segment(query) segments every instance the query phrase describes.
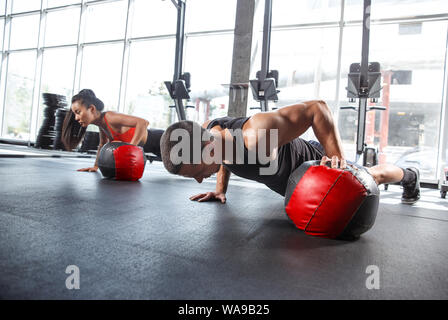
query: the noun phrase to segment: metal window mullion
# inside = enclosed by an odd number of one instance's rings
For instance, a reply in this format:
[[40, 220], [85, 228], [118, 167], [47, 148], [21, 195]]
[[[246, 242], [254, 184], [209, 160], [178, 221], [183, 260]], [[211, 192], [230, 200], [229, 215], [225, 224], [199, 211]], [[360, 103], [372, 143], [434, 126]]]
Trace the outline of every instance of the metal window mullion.
[[[182, 70], [180, 70], [181, 74], [184, 73], [185, 67], [186, 66], [188, 61], [188, 57], [186, 53], [187, 51], [189, 40], [189, 36], [186, 34], [185, 33], [184, 40], [182, 54]], [[186, 70], [185, 72], [187, 72]]]
[[83, 46], [99, 45], [103, 44], [107, 44], [122, 43], [124, 40], [124, 38], [120, 38], [122, 39], [117, 39], [105, 40], [89, 42], [83, 42], [82, 45]]
[[15, 53], [27, 51], [34, 50], [37, 48], [35, 47], [27, 47], [29, 48], [24, 48], [9, 50], [5, 50], [6, 52], [11, 53]]
[[344, 27], [345, 5], [345, 0], [341, 0], [341, 10], [339, 26], [339, 31], [338, 54], [337, 61], [336, 82], [335, 103], [335, 107], [333, 111], [335, 115], [336, 126], [338, 127], [339, 123], [340, 93], [341, 72], [342, 62], [342, 55], [343, 37]]
[[436, 171], [436, 178], [439, 182], [439, 185], [445, 181], [443, 176], [444, 172], [444, 167], [447, 160], [446, 156], [446, 152], [448, 145], [448, 106], [448, 48], [448, 26], [447, 28], [447, 37], [445, 51], [444, 77], [444, 87], [443, 91], [440, 118], [439, 134], [438, 149], [438, 153]]
[[45, 46], [40, 48], [44, 50], [51, 49], [68, 48], [72, 47], [76, 47], [78, 45], [73, 43], [71, 44], [67, 44], [59, 45]]
[[0, 128], [0, 136], [3, 136], [3, 127], [5, 123], [5, 112], [6, 106], [5, 108], [6, 98], [7, 77], [9, 66], [9, 54], [7, 53], [3, 53], [2, 56], [2, 63], [5, 67], [3, 68], [1, 76], [1, 80], [3, 81], [3, 85], [0, 90], [0, 92], [2, 99], [1, 111]]
[[48, 12], [52, 12], [66, 9], [78, 7], [80, 6], [80, 3], [74, 3], [76, 4], [71, 4], [55, 7], [45, 8], [45, 10], [48, 14]]
[[195, 32], [186, 32], [185, 35], [187, 37], [193, 37], [198, 36], [198, 37], [206, 35], [218, 35], [233, 34], [235, 29], [222, 29], [220, 30], [214, 30]]
[[436, 21], [447, 20], [448, 18], [448, 13], [443, 14], [421, 15], [410, 16], [404, 17], [386, 18], [380, 19], [372, 19], [370, 23], [372, 24], [370, 25], [377, 24], [386, 24], [395, 23], [416, 22], [421, 22]]
[[122, 0], [95, 0], [87, 1], [88, 0], [84, 1], [87, 5], [95, 5], [100, 4], [111, 3], [120, 1]]
[[4, 13], [5, 11], [5, 15], [1, 16], [5, 18], [6, 18], [6, 16], [8, 13], [8, 0], [5, 0], [4, 9], [5, 9]]
[[[370, 21], [371, 25], [393, 24], [397, 23], [416, 22], [444, 21], [448, 20], [448, 14], [437, 14], [433, 15], [424, 15], [405, 17], [388, 18], [380, 19], [371, 19]], [[308, 29], [313, 28], [338, 27], [341, 21], [327, 21], [325, 22], [319, 22], [298, 24], [276, 25], [272, 26], [272, 31], [285, 30]], [[349, 20], [344, 22], [345, 26], [355, 26], [360, 25], [364, 22], [361, 20]]]
[[[3, 80], [3, 85], [0, 92], [0, 97], [2, 97], [1, 109], [0, 130], [0, 136], [3, 136], [3, 128], [5, 124], [6, 97], [7, 79], [8, 72], [9, 66], [9, 53], [8, 51], [10, 46], [11, 30], [11, 25], [12, 19], [10, 15], [7, 15], [5, 19], [5, 28], [4, 33], [3, 46], [5, 50], [2, 55], [2, 64], [3, 68], [1, 76]], [[11, 1], [7, 1], [6, 10], [12, 10], [8, 6], [8, 4], [11, 5]]]
[[[6, 82], [6, 74], [4, 74], [5, 69], [2, 67], [4, 66], [7, 59], [7, 54], [4, 49], [5, 49], [5, 41], [7, 26], [7, 18], [8, 17], [4, 16], [4, 22], [1, 47], [2, 49], [0, 65], [0, 84]], [[0, 102], [0, 136], [2, 136], [3, 115], [5, 91], [4, 92], [3, 87], [0, 87], [0, 97], [3, 97]], [[7, 1], [5, 1], [5, 13], [7, 13]]]
[[132, 22], [130, 17], [133, 17], [134, 4], [134, 0], [128, 0], [127, 13], [126, 19], [125, 36], [123, 50], [120, 83], [119, 87], [118, 108], [118, 112], [124, 112], [125, 108], [127, 86], [128, 68], [129, 64], [130, 44], [131, 29]]
[[82, 0], [81, 5], [79, 25], [78, 31], [77, 48], [75, 62], [75, 73], [73, 79], [72, 93], [79, 91], [81, 76], [82, 66], [83, 46], [81, 43], [84, 37], [84, 31], [86, 20], [86, 11], [87, 7], [86, 0]]
[[[215, 30], [211, 31], [199, 32], [185, 33], [185, 37], [199, 37], [203, 36], [222, 35], [233, 35], [234, 31], [234, 29], [227, 29], [223, 30]], [[151, 40], [159, 40], [175, 38], [177, 34], [165, 34], [161, 35], [155, 35], [147, 36], [135, 37], [131, 37], [128, 39], [131, 43], [132, 42]]]
[[[436, 18], [428, 16], [415, 17], [415, 19], [407, 18], [382, 19], [371, 20], [370, 22], [371, 26], [374, 25], [386, 25], [391, 24], [414, 23], [424, 23], [428, 22], [447, 21], [448, 19], [448, 15], [440, 15], [442, 16]], [[363, 22], [359, 20], [354, 20], [350, 21], [345, 21], [345, 25], [348, 26], [357, 26], [362, 25]]]
[[10, 16], [14, 17], [18, 17], [30, 15], [36, 14], [40, 13], [40, 10], [34, 10], [30, 11], [27, 11], [15, 13], [13, 13], [7, 14]]
[[[11, 15], [7, 15], [5, 21], [5, 22], [7, 21], [9, 23], [5, 24], [5, 27], [8, 27], [7, 34], [8, 34], [7, 39], [7, 46], [3, 49], [10, 50], [10, 44], [12, 25], [12, 19]], [[12, 4], [11, 0], [7, 1], [7, 10], [11, 11], [12, 9]], [[6, 36], [6, 33], [3, 34]], [[8, 6], [9, 3], [9, 8]]]
[[169, 35], [151, 36], [144, 37], [140, 37], [130, 38], [128, 41], [131, 43], [136, 42], [147, 41], [158, 40], [173, 39], [174, 37], [174, 40], [176, 36], [175, 34], [171, 34]]
[[32, 95], [31, 116], [29, 130], [29, 137], [28, 142], [29, 146], [32, 138], [35, 141], [38, 121], [39, 104], [40, 88], [42, 69], [42, 56], [43, 52], [41, 49], [44, 44], [46, 19], [46, 13], [43, 9], [43, 4], [44, 0], [41, 0], [41, 5], [39, 25], [39, 29], [37, 43], [37, 51], [33, 84], [34, 82], [33, 88]]
[[29, 128], [29, 134], [28, 145], [30, 145], [31, 141], [35, 141], [36, 136], [37, 132], [39, 105], [40, 88], [42, 68], [42, 49], [37, 49], [36, 55], [36, 59], [34, 77], [33, 81], [34, 83], [32, 93], [31, 116]]
[[[339, 26], [341, 22], [337, 21], [332, 21], [334, 22], [326, 22], [310, 23], [298, 24], [280, 25], [272, 26], [272, 31], [291, 30], [305, 29], [322, 28], [334, 28]], [[362, 22], [361, 20], [360, 25]]]

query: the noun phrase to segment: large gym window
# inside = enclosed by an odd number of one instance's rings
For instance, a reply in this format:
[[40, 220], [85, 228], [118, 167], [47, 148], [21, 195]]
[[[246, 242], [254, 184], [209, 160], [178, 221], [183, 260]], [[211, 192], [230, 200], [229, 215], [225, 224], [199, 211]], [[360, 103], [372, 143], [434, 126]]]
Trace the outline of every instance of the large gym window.
[[47, 6], [48, 8], [57, 7], [73, 4], [78, 4], [81, 2], [80, 0], [44, 0], [44, 4], [45, 2], [46, 1], [47, 1]]
[[[421, 32], [412, 34], [402, 34], [398, 23], [377, 25], [372, 25], [371, 30], [370, 53], [369, 61], [377, 61], [381, 63], [382, 81], [382, 97], [378, 104], [386, 107], [387, 111], [371, 111], [367, 113], [366, 144], [380, 146], [379, 162], [395, 163], [400, 166], [419, 166], [423, 179], [433, 179], [436, 174], [438, 140], [443, 91], [443, 78], [445, 65], [446, 31], [448, 26], [447, 22], [423, 22], [421, 28]], [[347, 102], [345, 88], [347, 81], [347, 74], [350, 63], [360, 60], [360, 46], [354, 45], [357, 39], [361, 39], [361, 31], [359, 27], [348, 27], [344, 32], [341, 87], [341, 105]], [[340, 110], [339, 126], [345, 149], [349, 157], [353, 157], [357, 122], [356, 112], [349, 110]], [[398, 76], [408, 75], [402, 82], [398, 81]], [[445, 33], [439, 31], [445, 29]]]
[[70, 44], [75, 44], [77, 43], [80, 15], [80, 8], [78, 7], [61, 10], [51, 11], [47, 13], [46, 22], [45, 42], [45, 46], [52, 46]]
[[6, 0], [0, 0], [0, 15], [5, 15], [6, 9]]
[[90, 45], [84, 47], [83, 53], [82, 66], [80, 85], [80, 89], [85, 88], [93, 89], [95, 93], [105, 104], [105, 110], [112, 110], [117, 111], [119, 99], [123, 45], [122, 43], [112, 44]]
[[43, 54], [41, 89], [42, 92], [57, 92], [62, 95], [71, 96], [73, 83], [73, 74], [75, 70], [76, 47], [64, 47], [62, 48], [46, 49]]
[[187, 109], [187, 118], [201, 123], [209, 119], [226, 115], [228, 107], [228, 89], [222, 84], [228, 84], [231, 74], [233, 42], [233, 34], [225, 34], [223, 35], [193, 36], [188, 38], [186, 49], [186, 53], [185, 70], [192, 74], [191, 80], [192, 86], [191, 98], [194, 108]]
[[320, 99], [324, 99], [331, 105], [333, 105], [335, 90], [337, 61], [338, 37], [338, 28], [319, 28], [317, 29], [305, 29], [282, 31], [276, 31], [272, 33], [270, 63], [273, 69], [278, 70], [280, 76], [278, 85], [281, 91], [277, 105], [282, 106], [294, 103], [301, 100]]
[[0, 50], [3, 51], [3, 40], [4, 28], [5, 20], [4, 18], [0, 18]]
[[[372, 0], [371, 17], [372, 20], [379, 19], [385, 19], [407, 17], [412, 17], [426, 15], [434, 15], [445, 14], [448, 10], [448, 1], [444, 0]], [[363, 1], [357, 0], [346, 0], [345, 15], [345, 21], [356, 20], [362, 20], [363, 12]]]
[[145, 118], [150, 122], [150, 126], [154, 128], [165, 128], [171, 124], [175, 119], [175, 110], [168, 107], [173, 104], [163, 82], [171, 79], [173, 75], [173, 67], [175, 43], [175, 39], [163, 39], [161, 40], [141, 41], [132, 43], [130, 49], [128, 73], [126, 89], [125, 113]]
[[186, 32], [198, 32], [218, 30], [230, 30], [235, 28], [235, 22], [236, 0], [228, 0], [224, 1], [220, 0], [193, 0], [191, 1], [187, 1], [186, 18]]
[[87, 6], [87, 12], [86, 26], [84, 32], [84, 42], [93, 42], [110, 40], [123, 39], [125, 35], [126, 20], [127, 14], [127, 5], [128, 1], [120, 0], [122, 1], [117, 1], [102, 3], [95, 3]]
[[[72, 95], [73, 79], [73, 75], [75, 71], [75, 67], [76, 47], [64, 47], [62, 48], [45, 49], [43, 53], [42, 72], [40, 92], [43, 93], [57, 93], [66, 96], [68, 101]], [[42, 119], [42, 109], [43, 111], [42, 98], [39, 99], [38, 124], [39, 129]]]
[[29, 11], [40, 10], [41, 8], [41, 0], [13, 0], [12, 3], [12, 13], [17, 13]]
[[[320, 0], [303, 0], [299, 1], [295, 0], [281, 0], [279, 1], [273, 1], [273, 7], [272, 26], [290, 25], [295, 25], [311, 23], [317, 23], [335, 21], [339, 21], [341, 2], [340, 0], [328, 0], [324, 1]], [[263, 2], [260, 0], [259, 10], [264, 11]]]
[[165, 35], [176, 34], [177, 12], [171, 1], [158, 1], [136, 0], [134, 4], [132, 24], [132, 36], [133, 38], [149, 36]]
[[39, 25], [40, 19], [40, 14], [29, 14], [31, 15], [16, 16], [11, 19], [11, 29], [10, 44], [9, 49], [13, 50], [18, 49], [32, 48], [36, 48], [38, 44]]
[[32, 105], [32, 101], [34, 78], [36, 59], [36, 50], [30, 50], [9, 54], [8, 72], [6, 79], [7, 83], [5, 97], [5, 102], [4, 117], [2, 135], [7, 138], [13, 139], [28, 140], [29, 138]]

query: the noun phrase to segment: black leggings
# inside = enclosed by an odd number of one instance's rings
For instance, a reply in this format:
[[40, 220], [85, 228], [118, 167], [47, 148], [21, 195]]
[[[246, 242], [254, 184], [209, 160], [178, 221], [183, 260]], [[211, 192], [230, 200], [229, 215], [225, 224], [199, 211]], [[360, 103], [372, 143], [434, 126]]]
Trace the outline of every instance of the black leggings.
[[160, 144], [161, 137], [164, 132], [164, 130], [158, 129], [148, 129], [148, 133], [147, 140], [144, 146], [143, 147], [145, 153], [152, 153], [159, 157], [161, 157]]

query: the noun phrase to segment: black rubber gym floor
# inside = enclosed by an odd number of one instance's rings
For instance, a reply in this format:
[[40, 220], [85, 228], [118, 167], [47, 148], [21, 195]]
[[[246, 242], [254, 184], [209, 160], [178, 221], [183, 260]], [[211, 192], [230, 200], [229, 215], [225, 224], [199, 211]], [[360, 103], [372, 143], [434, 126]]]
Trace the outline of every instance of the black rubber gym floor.
[[[77, 168], [91, 165], [94, 159], [38, 158], [0, 158], [0, 298], [7, 299], [448, 299], [448, 200], [441, 199], [437, 190], [422, 189], [422, 200], [415, 206], [400, 205], [400, 189], [397, 185], [383, 192], [375, 227], [357, 241], [351, 242], [324, 239], [307, 236], [290, 222], [284, 213], [283, 198], [259, 184], [232, 177], [226, 204], [192, 202], [187, 197], [200, 192], [213, 190], [215, 179], [201, 183], [166, 173], [161, 163], [148, 163], [143, 178], [138, 182], [127, 182], [102, 179], [101, 174], [76, 172]], [[80, 271], [80, 289], [67, 290], [65, 282], [68, 276], [65, 272], [68, 265], [76, 265]], [[377, 266], [379, 273], [379, 289], [368, 289], [366, 284], [372, 275], [365, 271], [372, 265]]]

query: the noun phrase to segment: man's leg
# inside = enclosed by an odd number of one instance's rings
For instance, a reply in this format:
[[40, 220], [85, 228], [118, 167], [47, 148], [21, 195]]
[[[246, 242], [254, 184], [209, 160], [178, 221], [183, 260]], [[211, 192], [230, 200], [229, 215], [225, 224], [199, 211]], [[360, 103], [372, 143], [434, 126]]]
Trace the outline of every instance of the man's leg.
[[374, 178], [378, 185], [386, 183], [394, 183], [402, 181], [404, 177], [404, 171], [400, 167], [390, 164], [382, 164], [367, 168], [367, 169]]
[[381, 164], [367, 169], [376, 181], [378, 185], [386, 183], [395, 183], [400, 182], [403, 187], [402, 202], [408, 204], [412, 204], [416, 202], [420, 197], [420, 193], [419, 170], [415, 168], [411, 168], [403, 169], [397, 166], [390, 164]]

